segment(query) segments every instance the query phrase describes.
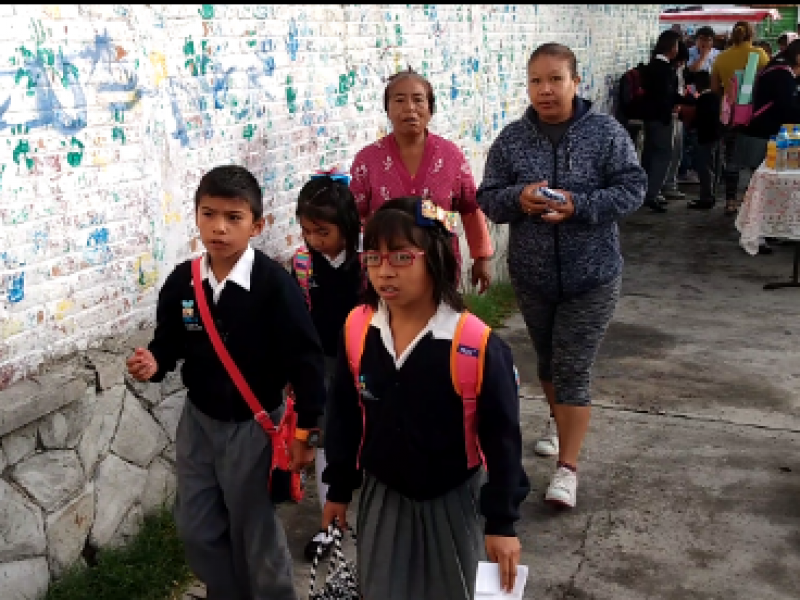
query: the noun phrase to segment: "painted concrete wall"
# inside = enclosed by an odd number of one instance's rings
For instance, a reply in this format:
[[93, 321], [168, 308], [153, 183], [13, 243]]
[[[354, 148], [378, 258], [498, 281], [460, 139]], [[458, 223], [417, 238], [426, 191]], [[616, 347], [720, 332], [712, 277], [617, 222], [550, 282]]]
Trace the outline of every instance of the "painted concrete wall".
[[424, 5], [410, 6], [140, 5], [2, 5], [0, 15], [0, 389], [23, 376], [44, 361], [87, 346], [90, 342], [152, 321], [157, 290], [175, 263], [199, 250], [192, 215], [192, 193], [202, 173], [217, 164], [235, 162], [249, 167], [263, 184], [269, 227], [256, 245], [278, 259], [286, 259], [300, 238], [292, 216], [294, 195], [312, 170], [338, 163], [347, 168], [356, 150], [385, 133], [388, 123], [382, 108], [383, 78], [409, 63], [433, 80], [440, 110], [430, 128], [462, 144], [479, 181], [488, 144], [506, 122], [519, 116], [525, 107], [524, 68], [528, 55], [540, 42], [559, 41], [573, 47], [579, 55], [583, 94], [607, 108], [611, 85], [625, 69], [644, 58], [658, 30], [658, 5]]

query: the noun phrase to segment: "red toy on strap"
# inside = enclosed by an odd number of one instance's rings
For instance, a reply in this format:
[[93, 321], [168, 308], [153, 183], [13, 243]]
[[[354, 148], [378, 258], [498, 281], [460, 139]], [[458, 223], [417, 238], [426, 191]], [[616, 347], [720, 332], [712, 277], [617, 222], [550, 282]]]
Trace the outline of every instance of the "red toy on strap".
[[[281, 423], [276, 427], [268, 414], [262, 407], [233, 360], [219, 335], [210, 312], [202, 284], [202, 256], [192, 261], [192, 279], [198, 309], [204, 326], [219, 359], [240, 393], [254, 414], [255, 419], [270, 437], [272, 448], [272, 458], [268, 486], [272, 493], [272, 473], [277, 469], [288, 472], [291, 458], [289, 448], [294, 436], [297, 421], [292, 396], [287, 396], [286, 409]], [[291, 496], [297, 503], [302, 500], [304, 492], [301, 473], [291, 473]]]

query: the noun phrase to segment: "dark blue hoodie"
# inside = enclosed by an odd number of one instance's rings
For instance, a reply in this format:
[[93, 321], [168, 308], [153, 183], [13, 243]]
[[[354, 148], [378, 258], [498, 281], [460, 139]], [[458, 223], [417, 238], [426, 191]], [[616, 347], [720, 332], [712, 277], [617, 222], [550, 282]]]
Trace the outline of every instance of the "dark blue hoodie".
[[[524, 116], [503, 129], [489, 150], [483, 180], [477, 195], [478, 204], [489, 219], [496, 223], [510, 225], [508, 251], [509, 274], [516, 288], [550, 296], [555, 299], [585, 292], [612, 281], [621, 274], [623, 262], [619, 246], [618, 220], [642, 206], [647, 186], [647, 177], [640, 165], [630, 136], [614, 117], [597, 112], [588, 101], [576, 97], [574, 119], [556, 147], [538, 126], [538, 116], [530, 106]], [[550, 188], [560, 188], [572, 193], [576, 214], [559, 225], [546, 224], [539, 215], [528, 215], [520, 208], [519, 197], [525, 185], [546, 180]]]

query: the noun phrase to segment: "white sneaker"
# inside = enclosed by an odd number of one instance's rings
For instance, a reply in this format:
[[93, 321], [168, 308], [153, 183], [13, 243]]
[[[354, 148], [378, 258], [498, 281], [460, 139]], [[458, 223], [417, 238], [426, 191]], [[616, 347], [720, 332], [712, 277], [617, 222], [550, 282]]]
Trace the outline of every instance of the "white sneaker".
[[562, 466], [557, 469], [552, 478], [545, 496], [545, 501], [567, 507], [572, 508], [576, 506], [577, 481], [577, 477], [576, 473], [569, 469]]
[[559, 443], [556, 425], [554, 420], [551, 416], [547, 421], [547, 426], [543, 435], [536, 443], [534, 449], [535, 454], [546, 457], [556, 456], [559, 452]]

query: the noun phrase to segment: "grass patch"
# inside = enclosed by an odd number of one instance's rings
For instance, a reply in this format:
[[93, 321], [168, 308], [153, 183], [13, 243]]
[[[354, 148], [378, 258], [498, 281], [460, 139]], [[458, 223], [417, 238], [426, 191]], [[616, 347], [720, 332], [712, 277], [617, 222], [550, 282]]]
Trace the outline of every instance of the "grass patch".
[[517, 304], [514, 292], [510, 283], [499, 282], [492, 285], [483, 295], [471, 294], [465, 294], [465, 301], [470, 311], [492, 328], [502, 327], [505, 319], [517, 311]]
[[44, 600], [164, 600], [191, 581], [192, 575], [185, 562], [182, 543], [178, 537], [171, 511], [166, 508], [146, 518], [138, 535], [126, 547], [102, 549], [96, 555], [97, 563], [94, 567], [73, 569], [51, 586]]

